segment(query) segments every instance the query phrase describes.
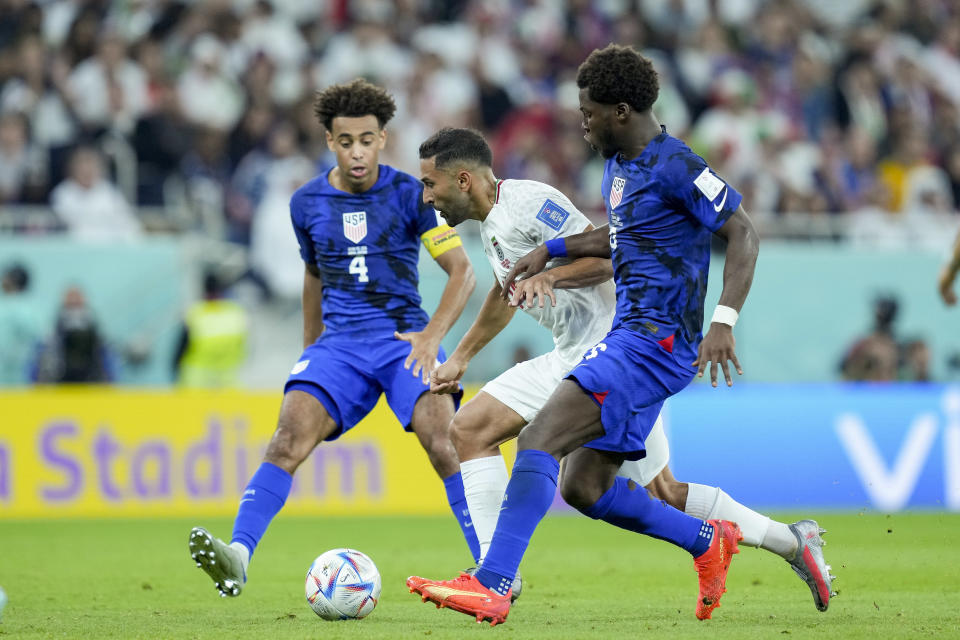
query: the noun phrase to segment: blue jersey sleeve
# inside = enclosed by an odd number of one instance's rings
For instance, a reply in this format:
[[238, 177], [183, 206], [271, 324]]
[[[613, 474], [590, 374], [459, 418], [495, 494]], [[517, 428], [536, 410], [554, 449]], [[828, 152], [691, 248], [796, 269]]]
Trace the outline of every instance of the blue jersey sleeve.
[[299, 193], [295, 193], [290, 202], [290, 210], [292, 225], [299, 244], [301, 258], [307, 263], [316, 264], [316, 259], [315, 246], [308, 229], [305, 226], [305, 217], [303, 207], [302, 198]]
[[715, 174], [702, 158], [687, 148], [674, 152], [667, 160], [661, 173], [661, 178], [664, 189], [662, 195], [664, 199], [687, 211], [702, 224], [712, 232], [717, 231], [738, 208], [743, 196]]

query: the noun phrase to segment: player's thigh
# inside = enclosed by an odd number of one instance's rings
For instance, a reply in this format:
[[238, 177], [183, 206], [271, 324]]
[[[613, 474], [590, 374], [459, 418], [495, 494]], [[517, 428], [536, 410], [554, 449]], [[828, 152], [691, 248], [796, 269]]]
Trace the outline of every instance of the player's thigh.
[[458, 410], [450, 426], [450, 436], [461, 462], [486, 455], [494, 455], [492, 451], [508, 440], [517, 437], [526, 422], [516, 411], [482, 389], [479, 393]]
[[645, 456], [638, 460], [628, 460], [623, 463], [618, 475], [628, 478], [642, 486], [648, 486], [661, 472], [667, 465], [669, 458], [669, 447], [663, 424], [662, 415], [657, 415], [656, 419], [648, 434], [644, 437]]
[[424, 391], [415, 404], [410, 424], [411, 429], [416, 435], [421, 445], [427, 454], [432, 466], [441, 478], [445, 478], [456, 473], [459, 469], [459, 459], [449, 436], [449, 426], [455, 413], [454, 400], [449, 394], [439, 395]]
[[293, 369], [285, 385], [285, 392], [299, 390], [311, 395], [325, 407], [327, 413], [338, 426], [334, 431], [326, 435], [325, 439], [335, 439], [355, 426], [375, 407], [382, 390], [374, 374], [375, 344], [386, 342], [373, 340], [363, 341], [329, 332], [307, 348]]
[[338, 426], [322, 403], [312, 394], [298, 390], [291, 390], [284, 395], [277, 427], [268, 445], [264, 459], [292, 473], [320, 442], [338, 430]]
[[[382, 388], [389, 406], [405, 430], [415, 432], [419, 435], [424, 434], [442, 432], [444, 438], [448, 439], [447, 433], [450, 423], [462, 397], [462, 390], [454, 394], [435, 395], [429, 393], [429, 384], [424, 383], [421, 376], [413, 376], [412, 369], [404, 369], [404, 363], [412, 347], [407, 343], [397, 339], [377, 346], [375, 353], [375, 360], [378, 364], [376, 375], [378, 383]], [[446, 357], [441, 347], [438, 355], [442, 360]]]
[[564, 458], [564, 470], [560, 483], [561, 495], [568, 504], [581, 511], [587, 509], [596, 503], [612, 486], [623, 459], [621, 454], [615, 452], [603, 451], [582, 447], [573, 451]]
[[572, 365], [563, 362], [555, 350], [529, 360], [518, 363], [484, 385], [481, 390], [511, 409], [527, 423], [533, 420], [546, 403]]
[[536, 417], [520, 433], [518, 443], [519, 449], [535, 449], [548, 452], [559, 459], [578, 448], [585, 443], [603, 435], [604, 431], [600, 419], [600, 407], [577, 383], [568, 379], [561, 382]]

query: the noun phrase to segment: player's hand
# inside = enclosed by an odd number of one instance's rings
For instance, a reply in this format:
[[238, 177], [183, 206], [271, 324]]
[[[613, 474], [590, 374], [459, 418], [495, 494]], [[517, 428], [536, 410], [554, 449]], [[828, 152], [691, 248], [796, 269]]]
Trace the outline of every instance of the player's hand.
[[733, 380], [729, 369], [728, 360], [732, 362], [738, 374], [742, 375], [743, 372], [735, 353], [735, 341], [731, 326], [721, 323], [713, 323], [699, 346], [697, 360], [693, 361], [693, 366], [698, 367], [697, 376], [702, 377], [708, 363], [712, 363], [710, 367], [710, 374], [712, 386], [717, 388], [718, 366], [722, 369], [728, 387], [733, 385]]
[[511, 270], [507, 273], [502, 286], [502, 295], [505, 300], [509, 300], [511, 293], [511, 287], [516, 279], [523, 274], [535, 275], [543, 271], [549, 259], [549, 254], [545, 245], [541, 245], [517, 261]]
[[404, 368], [409, 370], [413, 367], [411, 372], [414, 377], [420, 376], [424, 384], [428, 384], [430, 371], [436, 366], [440, 342], [424, 331], [403, 333], [395, 332], [394, 337], [411, 344], [411, 351], [404, 362]]
[[953, 285], [955, 276], [949, 268], [944, 268], [941, 272], [938, 281], [938, 287], [941, 297], [946, 305], [951, 306], [957, 304], [957, 297], [953, 289]]
[[458, 392], [460, 381], [468, 365], [457, 360], [451, 359], [435, 368], [430, 372], [430, 391], [435, 394], [448, 394]]
[[551, 306], [556, 306], [556, 300], [553, 287], [556, 278], [548, 270], [517, 282], [509, 305], [513, 307], [522, 306], [526, 299], [527, 306], [534, 306], [534, 298], [539, 299], [539, 307], [544, 308], [546, 299], [550, 298]]

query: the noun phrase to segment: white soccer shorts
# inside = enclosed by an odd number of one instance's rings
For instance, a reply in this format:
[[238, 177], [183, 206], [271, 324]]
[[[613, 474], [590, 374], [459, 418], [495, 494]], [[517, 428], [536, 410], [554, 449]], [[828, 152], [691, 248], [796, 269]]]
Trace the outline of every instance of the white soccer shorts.
[[[527, 422], [531, 421], [545, 404], [560, 382], [578, 362], [565, 363], [554, 350], [533, 359], [516, 364], [483, 386], [481, 390], [490, 395], [516, 412]], [[669, 462], [669, 447], [663, 426], [662, 415], [658, 417], [645, 441], [646, 457], [640, 460], [623, 462], [618, 475], [630, 478], [642, 486], [649, 484]]]

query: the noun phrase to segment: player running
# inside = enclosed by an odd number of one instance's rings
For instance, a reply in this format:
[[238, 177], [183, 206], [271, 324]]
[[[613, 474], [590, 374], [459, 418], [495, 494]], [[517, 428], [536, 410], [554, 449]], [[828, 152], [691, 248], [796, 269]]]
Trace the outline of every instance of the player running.
[[[502, 283], [508, 293], [517, 274], [541, 272], [551, 257], [612, 257], [617, 298], [614, 327], [559, 384], [547, 403], [519, 435], [517, 456], [489, 549], [477, 573], [441, 582], [411, 576], [407, 584], [427, 599], [494, 624], [504, 621], [509, 613], [510, 586], [534, 530], [548, 510], [556, 490], [560, 459], [566, 456], [565, 473], [560, 488], [565, 501], [587, 515], [636, 532], [667, 540], [691, 553], [700, 581], [696, 617], [708, 619], [724, 593], [727, 570], [742, 533], [737, 525], [725, 520], [701, 520], [651, 498], [645, 489], [616, 474], [624, 461], [644, 458], [647, 439], [665, 399], [681, 390], [709, 364], [715, 386], [718, 363], [730, 384], [729, 359], [740, 372], [731, 330], [752, 281], [758, 247], [756, 231], [740, 204], [741, 195], [722, 181], [685, 144], [667, 134], [650, 110], [659, 90], [653, 65], [631, 48], [614, 45], [592, 53], [579, 69], [577, 79], [586, 140], [607, 160], [602, 188], [610, 226], [548, 241], [514, 264]], [[724, 284], [718, 308], [706, 337], [701, 337], [711, 235], [714, 231], [728, 240]]]
[[[542, 408], [552, 392], [588, 349], [602, 340], [612, 325], [617, 304], [610, 260], [602, 258], [552, 259], [544, 272], [518, 282], [510, 303], [503, 299], [501, 284], [513, 263], [544, 242], [594, 228], [587, 219], [560, 191], [537, 181], [497, 180], [492, 171], [492, 152], [480, 133], [471, 130], [444, 128], [420, 146], [423, 197], [454, 227], [467, 219], [479, 220], [483, 247], [496, 278], [475, 321], [445, 363], [431, 372], [431, 392], [456, 392], [471, 359], [508, 324], [519, 304], [540, 324], [553, 331], [555, 350], [514, 366], [486, 384], [476, 396], [458, 410], [451, 425], [451, 438], [458, 452], [466, 499], [480, 545], [481, 562], [490, 544], [509, 477], [498, 445], [517, 436]], [[645, 442], [646, 454], [641, 460], [624, 462], [619, 473], [680, 510], [702, 519], [725, 519], [739, 524], [746, 544], [771, 551], [786, 559], [811, 587], [817, 608], [825, 611], [829, 603], [829, 577], [825, 578], [826, 593], [820, 593], [818, 576], [829, 576], [829, 567], [824, 563], [817, 523], [807, 520], [789, 525], [775, 521], [736, 502], [718, 487], [676, 481], [667, 465], [670, 451], [659, 414]], [[519, 580], [515, 580], [511, 595], [516, 598]]]
[[[303, 297], [304, 352], [286, 382], [278, 423], [263, 460], [242, 496], [229, 546], [200, 527], [191, 530], [189, 545], [192, 559], [211, 577], [222, 596], [238, 596], [245, 581], [249, 559], [273, 517], [279, 512], [288, 496], [294, 471], [321, 441], [337, 439], [372, 411], [382, 392], [403, 428], [415, 433], [446, 488], [448, 499], [476, 559], [480, 551], [468, 516], [456, 454], [446, 431], [461, 396], [444, 397], [429, 393], [428, 374], [445, 355], [439, 343], [460, 314], [476, 282], [458, 234], [439, 220], [433, 208], [423, 203], [418, 179], [377, 162], [386, 141], [385, 126], [395, 112], [395, 102], [384, 90], [359, 79], [347, 84], [331, 86], [317, 95], [314, 112], [326, 130], [328, 147], [336, 154], [337, 166], [304, 185], [291, 198], [291, 215], [305, 265]], [[449, 277], [436, 312], [430, 319], [420, 306], [417, 264], [421, 240]]]

